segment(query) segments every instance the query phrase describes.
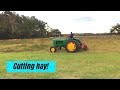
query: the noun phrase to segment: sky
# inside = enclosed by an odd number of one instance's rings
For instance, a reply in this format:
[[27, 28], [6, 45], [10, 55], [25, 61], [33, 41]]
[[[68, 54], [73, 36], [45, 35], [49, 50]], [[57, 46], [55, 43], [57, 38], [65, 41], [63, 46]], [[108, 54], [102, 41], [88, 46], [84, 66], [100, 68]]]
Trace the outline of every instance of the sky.
[[29, 17], [34, 16], [38, 19], [48, 23], [49, 26], [54, 29], [58, 29], [60, 30], [62, 34], [69, 34], [70, 32], [77, 33], [109, 33], [110, 31], [111, 26], [116, 25], [118, 23], [120, 23], [120, 11], [13, 11], [19, 14], [20, 15], [31, 16]]

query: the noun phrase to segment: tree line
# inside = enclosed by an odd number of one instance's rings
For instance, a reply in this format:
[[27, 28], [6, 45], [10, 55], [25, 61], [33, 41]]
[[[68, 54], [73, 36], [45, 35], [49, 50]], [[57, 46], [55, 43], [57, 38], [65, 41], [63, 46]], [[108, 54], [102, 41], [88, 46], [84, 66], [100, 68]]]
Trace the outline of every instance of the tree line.
[[16, 39], [20, 38], [18, 39], [25, 38], [45, 38], [50, 36], [51, 34], [51, 32], [46, 29], [47, 22], [45, 22], [41, 20], [39, 20], [34, 16], [31, 17], [22, 15], [21, 16], [18, 14], [16, 14], [16, 12], [7, 11], [3, 11], [0, 15], [0, 39]]
[[118, 22], [116, 25], [112, 26], [111, 30], [110, 28], [110, 33], [114, 33], [115, 35], [115, 33], [119, 35], [120, 35], [120, 24]]

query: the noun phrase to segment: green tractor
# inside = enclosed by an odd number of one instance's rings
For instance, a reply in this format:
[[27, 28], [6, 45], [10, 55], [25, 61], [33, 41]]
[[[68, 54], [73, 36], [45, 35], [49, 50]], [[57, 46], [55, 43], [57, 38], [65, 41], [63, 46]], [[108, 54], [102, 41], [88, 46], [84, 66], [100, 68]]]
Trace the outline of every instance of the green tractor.
[[63, 39], [65, 38], [57, 38], [53, 39], [53, 46], [50, 47], [50, 52], [55, 52], [59, 49], [60, 51], [62, 47], [66, 49], [67, 52], [72, 53], [77, 52], [81, 50], [87, 50], [88, 48], [86, 47], [88, 46], [83, 43], [82, 44], [79, 38], [68, 38], [70, 37]]

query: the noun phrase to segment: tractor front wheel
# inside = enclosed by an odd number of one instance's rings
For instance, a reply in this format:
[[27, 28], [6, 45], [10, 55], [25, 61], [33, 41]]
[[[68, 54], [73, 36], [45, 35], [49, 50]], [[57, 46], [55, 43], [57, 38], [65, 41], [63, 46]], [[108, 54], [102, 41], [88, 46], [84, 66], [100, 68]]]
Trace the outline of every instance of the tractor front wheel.
[[56, 53], [56, 48], [54, 47], [50, 47], [50, 52], [54, 53], [55, 51]]

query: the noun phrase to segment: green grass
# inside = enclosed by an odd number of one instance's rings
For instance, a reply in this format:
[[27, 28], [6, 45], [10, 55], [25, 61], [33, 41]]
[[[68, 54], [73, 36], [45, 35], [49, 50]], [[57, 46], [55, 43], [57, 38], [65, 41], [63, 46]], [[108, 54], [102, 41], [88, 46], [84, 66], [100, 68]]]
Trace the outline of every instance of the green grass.
[[[3, 62], [1, 63], [0, 64], [1, 68], [0, 69], [0, 78], [14, 79], [18, 78], [19, 79], [23, 78], [24, 79], [28, 78], [29, 79], [35, 78], [36, 79], [42, 79], [40, 78], [49, 79], [53, 79], [58, 78], [63, 79], [67, 78], [74, 79], [80, 78], [81, 79], [103, 79], [116, 78], [120, 78], [120, 59], [119, 52], [110, 53], [106, 53], [96, 52], [98, 53], [91, 52], [93, 53], [87, 52], [81, 52], [72, 54], [70, 53], [65, 52], [61, 53], [59, 52], [54, 54], [49, 52], [44, 53], [40, 52], [20, 52], [18, 53], [1, 53], [0, 56], [0, 62]], [[6, 70], [6, 64], [7, 60], [43, 60], [52, 60], [56, 61], [57, 67], [56, 73], [7, 73]]]
[[[3, 79], [119, 79], [120, 77], [120, 37], [86, 37], [80, 39], [87, 44], [89, 48], [89, 50], [75, 53], [67, 53], [62, 47], [62, 50], [55, 53], [51, 53], [49, 52], [49, 48], [51, 45], [51, 40], [47, 39], [37, 39], [15, 40], [7, 40], [5, 41], [1, 40], [0, 43], [0, 78]], [[6, 70], [6, 62], [9, 60], [41, 60], [52, 60], [56, 61], [56, 72], [54, 73], [7, 73]]]

